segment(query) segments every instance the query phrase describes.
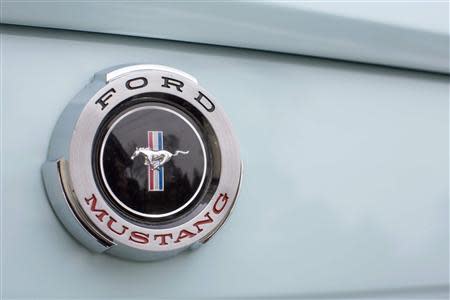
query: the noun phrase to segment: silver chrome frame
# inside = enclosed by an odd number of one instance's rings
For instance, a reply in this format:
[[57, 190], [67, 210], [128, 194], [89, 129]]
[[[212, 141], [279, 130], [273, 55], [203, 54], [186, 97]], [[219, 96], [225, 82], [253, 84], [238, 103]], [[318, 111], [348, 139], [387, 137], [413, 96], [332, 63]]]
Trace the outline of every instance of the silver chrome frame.
[[[234, 205], [240, 186], [242, 171], [238, 142], [232, 130], [230, 122], [213, 96], [200, 86], [194, 77], [178, 70], [164, 66], [152, 65], [134, 65], [110, 68], [96, 74], [91, 81], [68, 105], [58, 121], [51, 139], [47, 160], [43, 167], [43, 178], [50, 202], [55, 212], [69, 232], [89, 249], [98, 252], [106, 252], [113, 255], [134, 260], [153, 260], [169, 257], [189, 248], [193, 248], [207, 241], [225, 221]], [[221, 162], [220, 179], [216, 190], [203, 209], [197, 214], [183, 223], [169, 228], [151, 228], [139, 226], [115, 212], [103, 197], [94, 178], [92, 163], [92, 152], [95, 136], [99, 125], [112, 109], [127, 99], [139, 93], [159, 92], [171, 94], [180, 97], [202, 112], [216, 134], [220, 148]], [[172, 233], [174, 237], [180, 229], [188, 227], [201, 220], [205, 213], [212, 210], [215, 201], [223, 191], [227, 193], [230, 202], [212, 224], [205, 224], [202, 231], [191, 238], [162, 247], [155, 242], [144, 245], [131, 242], [125, 236], [111, 235], [106, 224], [94, 216], [83, 201], [86, 196], [96, 194], [98, 208], [108, 208], [109, 215], [132, 231], [145, 231], [151, 235]], [[125, 89], [125, 82], [137, 76], [145, 76], [150, 84], [138, 90]], [[184, 82], [183, 93], [174, 88], [161, 87], [161, 76], [167, 76]], [[116, 93], [104, 110], [99, 110], [95, 102], [98, 98], [111, 88], [115, 89]], [[194, 99], [200, 92], [215, 104], [214, 112], [206, 112], [201, 104]]]

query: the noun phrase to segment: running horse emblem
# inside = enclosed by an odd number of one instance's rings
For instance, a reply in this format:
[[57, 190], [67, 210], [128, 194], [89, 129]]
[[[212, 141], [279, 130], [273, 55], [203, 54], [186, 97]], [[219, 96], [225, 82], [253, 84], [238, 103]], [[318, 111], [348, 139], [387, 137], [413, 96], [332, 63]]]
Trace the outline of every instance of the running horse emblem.
[[142, 155], [144, 156], [144, 164], [154, 170], [157, 170], [172, 159], [174, 157], [180, 154], [187, 155], [190, 151], [182, 151], [178, 150], [173, 153], [165, 150], [161, 150], [155, 151], [148, 148], [140, 147], [136, 147], [136, 149], [132, 155], [131, 158], [133, 161], [137, 156]]

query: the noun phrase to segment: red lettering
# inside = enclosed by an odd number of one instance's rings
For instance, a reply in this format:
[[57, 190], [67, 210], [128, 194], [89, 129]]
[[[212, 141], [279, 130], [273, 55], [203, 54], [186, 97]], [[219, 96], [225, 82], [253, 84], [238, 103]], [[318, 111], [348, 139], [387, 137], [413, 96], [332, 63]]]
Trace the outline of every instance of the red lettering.
[[[216, 214], [218, 214], [222, 212], [222, 211], [225, 207], [229, 198], [228, 199], [227, 193], [223, 194], [221, 193], [217, 199], [213, 207], [213, 212]], [[218, 206], [220, 200], [222, 203], [222, 205], [219, 209]]]
[[168, 243], [166, 241], [166, 237], [170, 237], [171, 240], [173, 237], [171, 233], [167, 233], [169, 234], [162, 234], [154, 235], [154, 239], [157, 240], [157, 238], [160, 238], [160, 242], [159, 245], [168, 245]]
[[119, 235], [123, 235], [129, 228], [123, 225], [122, 226], [122, 232], [119, 232], [112, 228], [112, 224], [118, 222], [115, 219], [110, 216], [110, 219], [107, 224], [108, 228], [115, 233]]
[[149, 243], [149, 234], [147, 234], [140, 232], [136, 231], [132, 231], [130, 235], [129, 240], [133, 241], [134, 242], [142, 244], [146, 244]]
[[176, 241], [174, 242], [177, 243], [181, 241], [181, 239], [183, 239], [188, 237], [190, 238], [194, 237], [196, 234], [191, 232], [187, 230], [181, 230]]
[[205, 217], [208, 219], [205, 219], [198, 221], [192, 225], [196, 227], [198, 231], [197, 233], [199, 233], [203, 231], [202, 227], [201, 229], [200, 226], [201, 225], [211, 223], [213, 222], [213, 220], [210, 216], [208, 211], [205, 215]]
[[[94, 194], [92, 194], [91, 198], [85, 198], [85, 202], [89, 205], [90, 205], [90, 210], [95, 213], [100, 213], [95, 215], [101, 222], [103, 222], [103, 218], [108, 215], [109, 215], [108, 212], [102, 209], [97, 209], [96, 206], [97, 200]], [[91, 205], [90, 203], [91, 201]]]

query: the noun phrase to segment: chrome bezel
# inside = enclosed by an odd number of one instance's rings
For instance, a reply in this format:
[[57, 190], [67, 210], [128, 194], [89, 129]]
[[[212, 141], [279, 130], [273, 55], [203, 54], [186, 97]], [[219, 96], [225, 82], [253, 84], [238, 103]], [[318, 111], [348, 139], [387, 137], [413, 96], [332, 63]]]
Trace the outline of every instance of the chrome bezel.
[[[89, 248], [98, 251], [107, 251], [111, 254], [130, 259], [149, 260], [162, 258], [173, 255], [196, 244], [207, 241], [223, 223], [228, 216], [233, 206], [239, 190], [242, 170], [238, 142], [232, 130], [230, 122], [212, 95], [202, 88], [194, 77], [178, 70], [164, 66], [152, 65], [134, 65], [113, 68], [97, 73], [89, 85], [74, 98], [63, 113], [54, 131], [50, 145], [48, 160], [43, 169], [45, 184], [50, 201], [56, 213], [70, 232]], [[96, 181], [93, 169], [92, 152], [97, 131], [102, 121], [117, 105], [137, 94], [159, 92], [174, 95], [186, 101], [203, 113], [216, 135], [219, 144], [221, 161], [220, 179], [216, 190], [203, 209], [193, 217], [173, 227], [155, 228], [144, 227], [117, 213], [104, 198]], [[171, 233], [175, 237], [179, 231], [201, 220], [206, 212], [211, 211], [215, 201], [222, 192], [226, 192], [230, 202], [211, 224], [205, 224], [202, 231], [197, 233], [194, 237], [163, 246], [153, 241], [144, 245], [132, 242], [124, 235], [111, 235], [106, 223], [101, 221], [89, 211], [89, 207], [83, 202], [86, 197], [95, 193], [97, 200], [97, 207], [107, 209], [111, 216], [121, 224], [128, 227], [130, 231], [144, 231], [150, 235], [165, 234]], [[147, 78], [149, 84], [137, 90], [127, 89], [125, 85], [126, 81], [139, 76]], [[161, 86], [161, 76], [173, 78], [184, 82], [183, 91]], [[112, 87], [117, 92], [108, 101], [108, 105], [101, 111], [95, 101]], [[89, 233], [86, 226], [91, 226], [110, 239], [110, 243], [102, 247], [97, 246], [99, 238]], [[209, 112], [195, 99], [200, 91], [215, 105], [215, 111]], [[68, 161], [65, 174], [55, 170], [61, 161]], [[71, 190], [73, 196], [70, 200], [67, 191], [68, 187], [64, 186], [63, 175]], [[77, 215], [83, 213], [83, 219]]]

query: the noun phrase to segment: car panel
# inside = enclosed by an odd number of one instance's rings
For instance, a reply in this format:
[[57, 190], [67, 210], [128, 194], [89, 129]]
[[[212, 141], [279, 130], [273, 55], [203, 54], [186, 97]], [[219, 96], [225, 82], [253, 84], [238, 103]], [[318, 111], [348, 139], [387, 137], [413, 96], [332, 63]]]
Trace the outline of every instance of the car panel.
[[[295, 297], [299, 298], [380, 297], [431, 297], [448, 295], [448, 255], [449, 77], [442, 75], [259, 51], [99, 34], [7, 26], [2, 26], [2, 215], [2, 269], [3, 295], [7, 298], [190, 298]], [[244, 169], [242, 190], [234, 211], [226, 225], [204, 247], [172, 259], [154, 263], [136, 263], [90, 252], [73, 239], [64, 229], [51, 209], [44, 190], [40, 170], [45, 159], [51, 133], [60, 114], [73, 96], [87, 83], [95, 72], [114, 65], [129, 63], [157, 63], [177, 68], [195, 76], [219, 101], [229, 116], [240, 140]]]

